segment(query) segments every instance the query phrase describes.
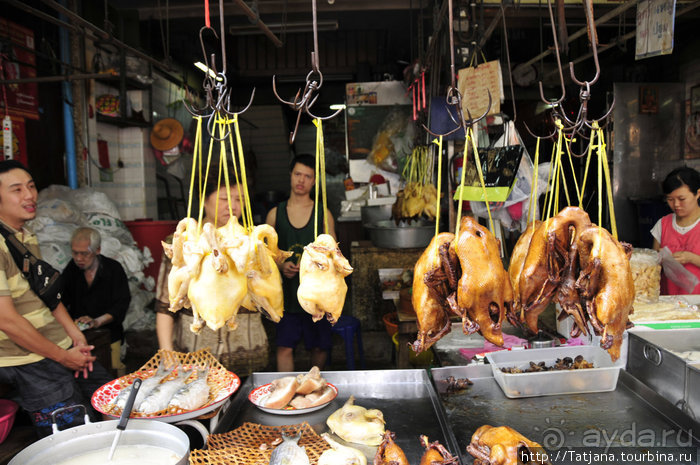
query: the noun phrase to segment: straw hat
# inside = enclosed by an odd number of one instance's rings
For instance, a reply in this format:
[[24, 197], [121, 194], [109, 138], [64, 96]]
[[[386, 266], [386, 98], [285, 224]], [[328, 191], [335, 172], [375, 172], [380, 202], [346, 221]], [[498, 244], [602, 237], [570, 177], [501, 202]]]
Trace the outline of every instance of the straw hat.
[[184, 133], [184, 129], [180, 122], [173, 118], [167, 118], [159, 121], [155, 124], [151, 132], [150, 138], [151, 144], [156, 150], [165, 151], [169, 150], [177, 146], [182, 141]]

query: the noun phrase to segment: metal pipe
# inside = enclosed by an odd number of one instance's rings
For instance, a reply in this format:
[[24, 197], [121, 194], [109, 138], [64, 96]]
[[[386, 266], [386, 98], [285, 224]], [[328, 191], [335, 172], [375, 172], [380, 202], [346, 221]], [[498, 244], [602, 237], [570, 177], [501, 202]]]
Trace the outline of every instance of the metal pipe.
[[[76, 157], [75, 130], [72, 112], [73, 98], [71, 85], [68, 81], [62, 82], [63, 105], [63, 122], [65, 145], [65, 150], [67, 177], [69, 187], [76, 190], [78, 187]], [[69, 31], [62, 27], [59, 32], [60, 50], [61, 60], [66, 63], [71, 63], [70, 44]]]
[[17, 0], [4, 0], [16, 8], [20, 9], [37, 17], [43, 20], [65, 28], [71, 30], [71, 32], [80, 32], [78, 28], [71, 24], [41, 11], [25, 4], [25, 2]]
[[[93, 73], [91, 74], [72, 74], [52, 76], [15, 79], [4, 80], [0, 80], [0, 84], [29, 83], [39, 83], [63, 81], [85, 80], [89, 79], [112, 78], [116, 76], [110, 73]], [[64, 65], [69, 66], [69, 63]]]
[[54, 0], [40, 0], [45, 4], [70, 19], [78, 23], [82, 26], [92, 31], [100, 39], [108, 41], [118, 47], [123, 49], [136, 56], [151, 63], [159, 69], [170, 72], [172, 69], [160, 61], [122, 42], [103, 30], [94, 25], [80, 16]]
[[243, 10], [244, 14], [250, 18], [263, 32], [273, 43], [277, 47], [279, 48], [283, 46], [283, 44], [279, 38], [269, 29], [265, 23], [261, 21], [258, 15], [246, 4], [244, 0], [234, 0], [234, 4], [235, 3]]
[[[627, 2], [605, 14], [594, 22], [595, 26], [602, 24], [616, 17], [635, 6], [639, 0], [628, 0]], [[553, 50], [548, 49], [531, 59], [522, 64], [523, 67], [531, 65], [543, 58], [551, 54]], [[587, 33], [587, 27], [583, 27], [569, 36], [566, 44], [570, 43]]]

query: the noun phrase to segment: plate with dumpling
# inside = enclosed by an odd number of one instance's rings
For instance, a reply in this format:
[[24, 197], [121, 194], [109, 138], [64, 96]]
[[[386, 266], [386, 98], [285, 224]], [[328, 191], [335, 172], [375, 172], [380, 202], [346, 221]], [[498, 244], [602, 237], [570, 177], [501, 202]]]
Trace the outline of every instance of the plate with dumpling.
[[313, 367], [308, 373], [279, 378], [270, 383], [257, 387], [250, 392], [248, 398], [252, 403], [265, 412], [274, 414], [291, 415], [306, 414], [320, 409], [329, 404], [338, 394], [338, 389], [333, 385], [322, 378], [318, 367]]

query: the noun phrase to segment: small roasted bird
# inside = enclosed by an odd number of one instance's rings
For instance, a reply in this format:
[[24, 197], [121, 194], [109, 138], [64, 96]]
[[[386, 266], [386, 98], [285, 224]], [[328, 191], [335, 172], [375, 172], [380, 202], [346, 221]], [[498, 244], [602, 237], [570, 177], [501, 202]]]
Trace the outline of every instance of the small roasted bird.
[[533, 234], [536, 229], [542, 222], [537, 220], [530, 223], [517, 240], [512, 252], [508, 271], [513, 291], [514, 302], [511, 311], [506, 314], [509, 322], [515, 326], [520, 326], [520, 316], [516, 313], [522, 309], [520, 302], [520, 281], [525, 261]]
[[578, 238], [581, 272], [575, 286], [585, 303], [588, 316], [596, 334], [602, 336], [600, 346], [607, 350], [613, 361], [619, 359], [624, 330], [631, 325], [628, 316], [632, 313], [635, 290], [629, 260], [632, 249], [629, 244], [617, 242], [606, 229], [594, 225], [583, 231]]
[[483, 425], [476, 430], [471, 439], [470, 443], [467, 447], [467, 452], [473, 456], [475, 465], [507, 465], [550, 464], [544, 450], [541, 445], [526, 438], [513, 429], [507, 426], [495, 427], [488, 425]]
[[320, 234], [314, 242], [304, 247], [304, 252], [301, 258], [299, 276], [300, 282], [297, 292], [298, 302], [306, 312], [312, 315], [313, 321], [318, 321], [325, 316], [332, 325], [336, 323], [342, 311], [347, 291], [347, 285], [344, 280], [353, 270], [348, 261], [343, 255], [333, 237], [327, 234]]
[[384, 435], [383, 441], [381, 443], [378, 448], [374, 458], [373, 465], [410, 465], [405, 454], [401, 448], [394, 442], [395, 433], [387, 430]]
[[457, 302], [450, 301], [452, 311], [462, 317], [464, 334], [470, 334], [477, 331], [490, 342], [503, 347], [502, 322], [507, 310], [512, 304], [513, 299], [510, 279], [502, 264], [498, 242], [491, 232], [482, 226], [472, 217], [466, 216], [462, 218], [458, 234], [451, 246], [459, 260], [461, 268], [461, 276], [457, 285]]
[[425, 450], [420, 462], [420, 465], [442, 465], [457, 464], [459, 460], [457, 456], [453, 456], [444, 446], [437, 441], [430, 443], [427, 436], [421, 434], [420, 441]]
[[411, 345], [416, 354], [425, 351], [451, 330], [451, 323], [448, 312], [447, 297], [456, 291], [456, 272], [453, 267], [458, 266], [456, 257], [449, 258], [450, 243], [454, 240], [454, 233], [441, 233], [433, 238], [418, 260], [414, 268], [412, 294], [412, 303], [416, 313], [418, 330], [416, 341]]
[[355, 398], [351, 396], [342, 407], [331, 414], [326, 421], [331, 432], [348, 442], [372, 446], [376, 446], [382, 443], [384, 432], [384, 420], [383, 413], [377, 409], [367, 409], [361, 406], [354, 404]]

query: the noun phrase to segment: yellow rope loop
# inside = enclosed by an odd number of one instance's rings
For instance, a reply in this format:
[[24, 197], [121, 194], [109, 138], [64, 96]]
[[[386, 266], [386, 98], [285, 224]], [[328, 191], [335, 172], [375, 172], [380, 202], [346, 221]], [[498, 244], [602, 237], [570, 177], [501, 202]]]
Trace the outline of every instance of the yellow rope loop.
[[494, 235], [496, 233], [495, 228], [492, 217], [485, 184], [480, 158], [478, 152], [478, 148], [475, 140], [472, 136], [472, 145], [475, 159], [475, 163], [479, 177], [484, 197], [484, 201], [486, 208], [489, 220], [490, 229]]
[[[206, 186], [208, 179], [214, 145], [214, 141], [212, 137], [209, 143], [207, 158], [207, 162], [204, 174], [203, 182], [200, 183], [200, 191], [199, 189], [200, 197], [200, 204], [198, 220], [198, 225], [197, 234], [201, 234], [202, 225], [204, 214], [204, 210], [205, 196]], [[202, 178], [201, 163], [200, 165], [200, 181]], [[223, 132], [221, 135], [223, 136]]]
[[[570, 148], [570, 144], [565, 144], [567, 152], [569, 165], [575, 188], [579, 207], [582, 203], [582, 195], [580, 191], [578, 183], [577, 178], [573, 164], [573, 157]], [[572, 205], [568, 198], [568, 193], [567, 195], [567, 201], [569, 201], [569, 205]]]
[[618, 238], [618, 234], [616, 222], [616, 218], [613, 199], [611, 179], [608, 161], [606, 145], [604, 139], [603, 130], [594, 124], [594, 128], [598, 135], [598, 150], [602, 157], [603, 161], [602, 161], [606, 184], [606, 188], [608, 204], [610, 214], [611, 228], [611, 232], [616, 241]]
[[433, 142], [437, 144], [438, 148], [438, 161], [437, 186], [437, 190], [435, 228], [435, 236], [439, 235], [440, 213], [440, 205], [442, 170], [442, 141], [443, 137], [441, 134], [438, 139], [434, 139]]
[[198, 159], [201, 159], [201, 146], [202, 124], [202, 120], [201, 116], [195, 116], [194, 118], [197, 122], [194, 148], [192, 161], [190, 185], [188, 197], [187, 212], [187, 217], [190, 217], [192, 208], [193, 195], [195, 184], [195, 175]]
[[322, 209], [324, 221], [324, 233], [328, 234], [329, 233], [327, 209], [327, 200], [326, 177], [325, 152], [324, 137], [322, 127], [322, 120], [318, 119], [318, 128], [320, 144], [319, 152], [320, 154], [320, 172], [322, 191]]
[[318, 237], [318, 200], [320, 180], [319, 172], [320, 166], [320, 122], [317, 118], [312, 121], [317, 128], [316, 135], [315, 164], [315, 183], [314, 216], [314, 240]]
[[471, 137], [471, 128], [465, 133], [465, 140], [463, 154], [463, 162], [460, 179], [459, 192], [460, 192], [459, 199], [455, 230], [455, 236], [458, 236], [460, 227], [463, 201], [462, 198], [462, 194], [464, 190], [464, 185], [466, 168], [467, 166], [469, 141]]
[[586, 184], [589, 171], [590, 163], [592, 157], [594, 144], [595, 130], [591, 134], [591, 139], [589, 144], [585, 167], [584, 172], [584, 177], [582, 183], [581, 194], [579, 206], [581, 208], [583, 208], [583, 201]]
[[240, 168], [242, 186], [239, 190], [239, 197], [241, 192], [243, 194], [242, 199], [244, 206], [243, 212], [246, 216], [242, 223], [247, 224], [248, 231], [252, 231], [254, 225], [250, 197], [247, 182], [247, 174], [245, 164], [245, 160], [242, 143], [240, 132], [240, 128], [237, 114], [235, 114], [232, 121], [233, 122], [238, 156], [238, 165]]
[[533, 224], [535, 220], [534, 210], [536, 206], [537, 197], [538, 181], [538, 172], [539, 154], [540, 142], [541, 140], [538, 136], [536, 143], [536, 149], [535, 153], [533, 181], [531, 188], [530, 200], [529, 204], [528, 217], [527, 223], [529, 224], [532, 220]]

